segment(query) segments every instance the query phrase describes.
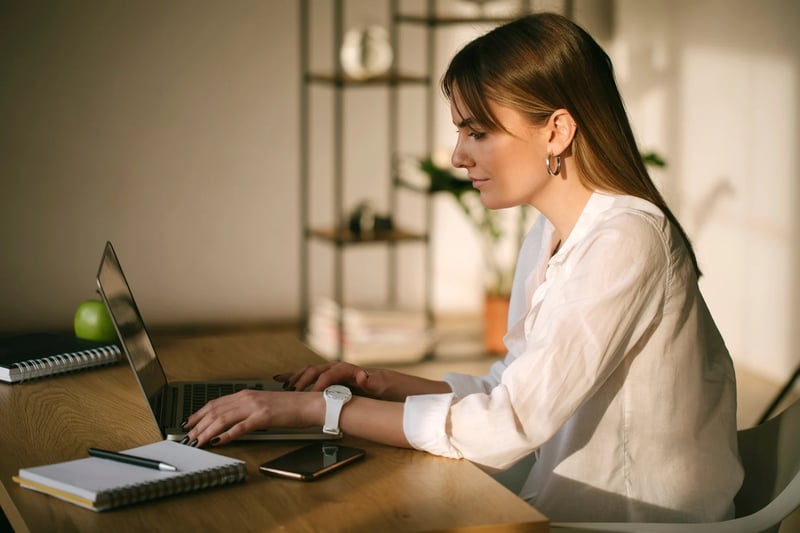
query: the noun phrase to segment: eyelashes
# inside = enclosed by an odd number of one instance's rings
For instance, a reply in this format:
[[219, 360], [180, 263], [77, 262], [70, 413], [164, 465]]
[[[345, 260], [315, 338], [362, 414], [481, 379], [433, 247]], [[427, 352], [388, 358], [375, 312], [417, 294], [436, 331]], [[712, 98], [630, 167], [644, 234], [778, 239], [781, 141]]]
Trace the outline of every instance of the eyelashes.
[[[476, 140], [480, 140], [486, 136], [485, 132], [472, 131], [468, 133], [468, 136], [471, 137]], [[457, 129], [456, 132], [458, 134], [460, 133]]]

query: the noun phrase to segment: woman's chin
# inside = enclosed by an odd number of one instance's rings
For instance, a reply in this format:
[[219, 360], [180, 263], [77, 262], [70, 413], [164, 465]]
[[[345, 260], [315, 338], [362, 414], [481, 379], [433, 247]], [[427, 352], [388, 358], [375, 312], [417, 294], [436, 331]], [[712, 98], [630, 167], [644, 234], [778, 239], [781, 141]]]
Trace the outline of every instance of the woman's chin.
[[512, 202], [505, 199], [499, 198], [487, 192], [481, 191], [480, 196], [481, 202], [484, 207], [491, 210], [503, 209], [517, 206], [520, 203], [516, 202]]

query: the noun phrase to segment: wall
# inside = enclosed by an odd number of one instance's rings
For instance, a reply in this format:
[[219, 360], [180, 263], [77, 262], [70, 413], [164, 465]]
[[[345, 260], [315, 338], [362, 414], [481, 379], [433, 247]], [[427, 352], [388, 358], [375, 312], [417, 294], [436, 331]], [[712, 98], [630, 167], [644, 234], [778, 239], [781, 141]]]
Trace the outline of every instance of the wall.
[[[238, 0], [225, 4], [211, 0], [116, 2], [81, 0], [51, 4], [12, 0], [0, 3], [0, 246], [0, 332], [47, 328], [68, 329], [77, 303], [95, 295], [94, 276], [105, 240], [113, 241], [147, 322], [159, 326], [293, 319], [299, 313], [299, 99], [298, 2], [279, 0]], [[480, 304], [481, 262], [473, 234], [450, 201], [437, 200], [433, 253], [436, 310], [474, 313]], [[365, 198], [385, 198], [387, 159], [384, 129], [373, 127], [385, 109], [385, 90], [360, 89], [346, 98], [347, 209]], [[314, 153], [312, 219], [330, 221], [331, 215], [330, 90], [315, 87], [310, 142]], [[355, 303], [373, 300], [385, 291], [386, 256], [366, 247], [346, 255], [347, 293]], [[329, 66], [337, 51], [332, 47], [330, 0], [312, 0], [313, 65]], [[422, 151], [422, 92], [412, 93], [404, 99], [402, 150], [415, 156]], [[400, 263], [407, 295], [418, 305], [424, 291], [422, 250], [411, 247]], [[387, 12], [371, 0], [346, 0], [345, 26], [385, 22]], [[332, 258], [328, 245], [314, 246], [314, 293], [330, 294]], [[483, 28], [443, 32], [438, 39], [437, 70], [442, 71], [451, 51]], [[411, 29], [400, 59], [417, 72], [424, 62], [422, 33]], [[448, 110], [441, 98], [436, 100], [437, 127], [449, 142], [453, 135]], [[421, 14], [424, 0], [403, 0], [403, 8]], [[420, 222], [420, 206], [409, 206], [403, 221]], [[449, 0], [452, 9], [475, 13], [469, 2]]]
[[70, 327], [74, 309], [82, 299], [95, 296], [94, 277], [105, 240], [113, 240], [146, 319], [155, 324], [254, 321], [292, 317], [296, 312], [299, 229], [297, 224], [298, 48], [296, 3], [278, 0], [105, 2], [100, 0], [79, 0], [67, 2], [4, 2], [0, 4], [0, 215], [0, 331]]
[[800, 3], [790, 0], [747, 1], [743, 0], [714, 1], [620, 0], [616, 4], [614, 38], [610, 49], [640, 144], [660, 151], [670, 163], [667, 169], [656, 174], [661, 186], [693, 240], [704, 275], [700, 282], [709, 306], [737, 363], [773, 379], [785, 381], [800, 361], [796, 347], [799, 339], [794, 322], [800, 300], [797, 272], [800, 229], [797, 206], [800, 199], [797, 183], [800, 166], [796, 153], [800, 120], [800, 37], [795, 28], [800, 16]]
[[[11, 0], [0, 6], [0, 331], [68, 327], [77, 302], [94, 295], [94, 275], [105, 240], [114, 241], [147, 321], [157, 325], [254, 322], [295, 318], [299, 310], [298, 137], [298, 4], [281, 0], [104, 2], [100, 0], [40, 3]], [[793, 349], [798, 340], [791, 318], [798, 308], [797, 253], [798, 95], [798, 3], [791, 0], [680, 0], [576, 0], [576, 17], [607, 47], [616, 65], [621, 88], [642, 147], [661, 151], [671, 165], [654, 175], [695, 242], [705, 275], [701, 287], [737, 361], [774, 378], [787, 377], [798, 361]], [[438, 313], [478, 312], [481, 293], [480, 254], [470, 229], [450, 201], [437, 199], [434, 235], [435, 303]], [[350, 190], [349, 202], [374, 187], [373, 156], [382, 157], [380, 148], [362, 142], [370, 108], [349, 105], [355, 128], [349, 134], [348, 149], [366, 156], [352, 164], [363, 178]], [[356, 270], [351, 283], [368, 296], [381, 286], [382, 260], [365, 250], [349, 261]], [[449, 53], [482, 28], [444, 32], [437, 69], [443, 69]], [[438, 99], [437, 143], [448, 149], [453, 136], [446, 105]], [[381, 20], [367, 0], [356, 0], [347, 24]], [[318, 143], [329, 133], [330, 116], [321, 106], [314, 111], [314, 134]], [[402, 274], [419, 291], [418, 257], [412, 255]], [[322, 176], [330, 156], [320, 152], [315, 169]], [[324, 53], [325, 24], [322, 19], [314, 23]], [[383, 104], [380, 95], [366, 95], [376, 107]], [[471, 9], [467, 2], [452, 1], [458, 9]], [[327, 273], [323, 251], [318, 271]]]

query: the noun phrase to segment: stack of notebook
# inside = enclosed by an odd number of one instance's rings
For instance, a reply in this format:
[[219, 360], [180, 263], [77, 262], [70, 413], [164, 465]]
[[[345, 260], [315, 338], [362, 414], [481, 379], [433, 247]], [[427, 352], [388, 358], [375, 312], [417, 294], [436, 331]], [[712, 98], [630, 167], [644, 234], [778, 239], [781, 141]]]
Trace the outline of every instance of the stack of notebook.
[[319, 301], [314, 307], [309, 320], [307, 341], [311, 348], [324, 357], [337, 360], [341, 346], [343, 360], [354, 364], [369, 365], [412, 362], [421, 360], [430, 353], [434, 344], [434, 336], [423, 312], [389, 309], [346, 307], [342, 310], [334, 301], [325, 299]]

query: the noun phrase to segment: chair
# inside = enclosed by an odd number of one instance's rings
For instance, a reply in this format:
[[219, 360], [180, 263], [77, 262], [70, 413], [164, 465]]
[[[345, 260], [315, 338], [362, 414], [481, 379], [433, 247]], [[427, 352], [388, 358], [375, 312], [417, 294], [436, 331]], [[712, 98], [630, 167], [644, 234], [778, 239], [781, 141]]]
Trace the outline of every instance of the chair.
[[761, 424], [738, 432], [738, 445], [745, 473], [743, 484], [735, 498], [736, 517], [730, 520], [709, 523], [552, 523], [552, 529], [561, 533], [572, 531], [612, 531], [626, 533], [777, 533], [783, 520], [800, 506], [800, 399], [781, 413]]
[[800, 366], [798, 366], [791, 377], [785, 384], [761, 416], [758, 422], [760, 424], [766, 421], [780, 404], [786, 396], [793, 388], [797, 380], [800, 379]]

